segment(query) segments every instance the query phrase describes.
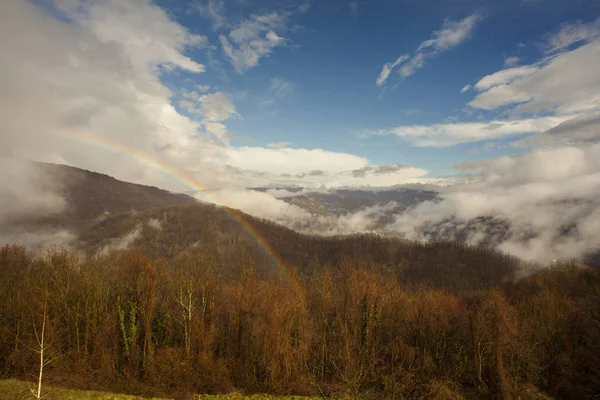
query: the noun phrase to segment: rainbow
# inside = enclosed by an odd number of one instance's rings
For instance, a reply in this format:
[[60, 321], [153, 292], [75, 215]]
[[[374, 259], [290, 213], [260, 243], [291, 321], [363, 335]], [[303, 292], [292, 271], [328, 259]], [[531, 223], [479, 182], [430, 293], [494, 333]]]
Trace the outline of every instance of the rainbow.
[[[146, 154], [137, 150], [129, 148], [121, 143], [94, 136], [84, 133], [67, 133], [63, 132], [58, 135], [83, 144], [97, 147], [108, 151], [126, 156], [137, 162], [150, 167], [183, 184], [193, 190], [201, 192], [209, 199], [216, 204], [220, 204], [216, 196], [211, 194], [209, 190], [198, 183], [192, 178], [186, 175], [180, 171], [151, 158]], [[254, 239], [268, 258], [272, 260], [280, 271], [285, 271], [284, 264], [264, 238], [249, 224], [244, 221], [242, 217], [238, 216], [233, 212], [224, 207], [222, 209]]]

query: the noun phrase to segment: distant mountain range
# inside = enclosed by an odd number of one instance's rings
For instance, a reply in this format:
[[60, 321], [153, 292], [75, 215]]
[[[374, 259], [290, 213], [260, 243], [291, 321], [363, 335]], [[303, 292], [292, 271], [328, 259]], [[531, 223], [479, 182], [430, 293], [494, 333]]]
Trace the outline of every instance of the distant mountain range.
[[[341, 216], [348, 213], [353, 213], [366, 208], [380, 206], [385, 206], [391, 203], [397, 203], [385, 212], [392, 214], [404, 211], [409, 207], [424, 201], [436, 200], [439, 196], [438, 193], [428, 190], [423, 190], [400, 188], [392, 190], [379, 190], [375, 191], [367, 190], [330, 190], [326, 192], [312, 191], [307, 191], [296, 188], [277, 188], [280, 190], [286, 190], [292, 193], [296, 192], [298, 194], [281, 197], [281, 199], [289, 203], [300, 207], [308, 211], [315, 216]], [[252, 189], [265, 192], [273, 188], [259, 188]]]

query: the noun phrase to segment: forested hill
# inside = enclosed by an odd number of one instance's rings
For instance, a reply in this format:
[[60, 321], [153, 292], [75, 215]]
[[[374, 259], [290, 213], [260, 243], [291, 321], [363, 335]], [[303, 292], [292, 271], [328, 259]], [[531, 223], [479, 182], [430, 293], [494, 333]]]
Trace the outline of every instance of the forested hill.
[[522, 265], [518, 259], [487, 248], [469, 246], [456, 242], [421, 243], [376, 235], [318, 236], [304, 235], [270, 221], [253, 217], [239, 211], [205, 204], [160, 208], [143, 212], [114, 214], [94, 224], [80, 235], [80, 247], [94, 253], [118, 248], [123, 243], [157, 257], [170, 257], [193, 249], [206, 249], [222, 259], [224, 267], [232, 271], [241, 269], [240, 260], [251, 262], [264, 274], [278, 266], [261, 243], [267, 243], [277, 258], [287, 266], [294, 267], [306, 274], [323, 265], [339, 268], [351, 268], [355, 266], [384, 268], [394, 272], [403, 282], [422, 283], [455, 291], [475, 290], [511, 280], [515, 277]]
[[44, 163], [34, 163], [35, 167], [42, 173], [49, 176], [57, 177], [60, 182], [60, 193], [67, 202], [68, 206], [61, 215], [61, 222], [68, 226], [89, 222], [105, 215], [123, 212], [142, 211], [162, 207], [176, 205], [193, 204], [198, 201], [187, 195], [173, 193], [159, 188], [121, 181], [110, 176], [74, 167], [64, 165]]
[[519, 260], [488, 249], [447, 242], [424, 244], [373, 235], [358, 235], [327, 237], [304, 235], [270, 221], [253, 217], [239, 211], [200, 202], [189, 196], [173, 193], [153, 187], [124, 182], [105, 175], [63, 165], [35, 163], [40, 172], [59, 181], [60, 192], [68, 206], [60, 213], [13, 222], [14, 228], [32, 232], [49, 228], [66, 230], [74, 235], [69, 244], [73, 250], [89, 253], [106, 253], [134, 248], [156, 257], [171, 257], [188, 251], [200, 249], [214, 254], [222, 260], [224, 268], [230, 271], [240, 271], [243, 263], [252, 263], [263, 273], [279, 267], [268, 252], [272, 251], [276, 259], [306, 274], [323, 265], [341, 268], [355, 265], [384, 268], [394, 272], [403, 282], [422, 283], [455, 291], [475, 290], [511, 280], [520, 268]]

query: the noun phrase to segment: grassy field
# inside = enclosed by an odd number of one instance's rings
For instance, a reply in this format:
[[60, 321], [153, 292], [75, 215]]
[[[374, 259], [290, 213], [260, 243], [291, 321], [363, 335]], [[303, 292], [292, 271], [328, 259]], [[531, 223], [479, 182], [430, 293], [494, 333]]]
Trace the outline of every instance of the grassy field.
[[[45, 387], [43, 393], [48, 400], [142, 400], [147, 399], [137, 396], [125, 395], [94, 391], [83, 391], [53, 387]], [[0, 400], [12, 400], [29, 399], [33, 398], [29, 388], [35, 386], [26, 382], [12, 379], [0, 380]], [[321, 398], [311, 397], [294, 396], [278, 397], [266, 395], [260, 395], [244, 396], [232, 394], [230, 395], [201, 395], [196, 397], [195, 400], [321, 400]], [[161, 400], [163, 399], [152, 398], [155, 400]]]

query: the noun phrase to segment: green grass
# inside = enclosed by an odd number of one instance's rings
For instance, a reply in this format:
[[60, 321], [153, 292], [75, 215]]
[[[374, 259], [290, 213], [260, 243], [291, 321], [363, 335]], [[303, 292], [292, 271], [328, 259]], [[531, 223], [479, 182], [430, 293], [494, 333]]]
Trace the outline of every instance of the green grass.
[[[143, 400], [144, 398], [137, 396], [125, 395], [94, 391], [82, 391], [48, 386], [43, 389], [44, 398], [50, 400], [131, 400]], [[29, 399], [33, 398], [30, 391], [30, 387], [34, 389], [34, 384], [23, 381], [11, 379], [0, 380], [0, 400], [10, 400]], [[195, 398], [198, 400], [297, 400], [320, 400], [323, 398], [313, 397], [291, 396], [279, 397], [267, 395], [258, 395], [246, 396], [235, 394], [227, 395], [200, 395]], [[154, 400], [160, 400], [155, 397]]]
[[[77, 399], [88, 400], [139, 400], [143, 399], [142, 397], [116, 394], [94, 391], [83, 391], [46, 386], [42, 391], [43, 398], [50, 400], [73, 400]], [[30, 388], [34, 389], [38, 388], [32, 383], [11, 379], [6, 380], [0, 380], [0, 400], [32, 399]]]

